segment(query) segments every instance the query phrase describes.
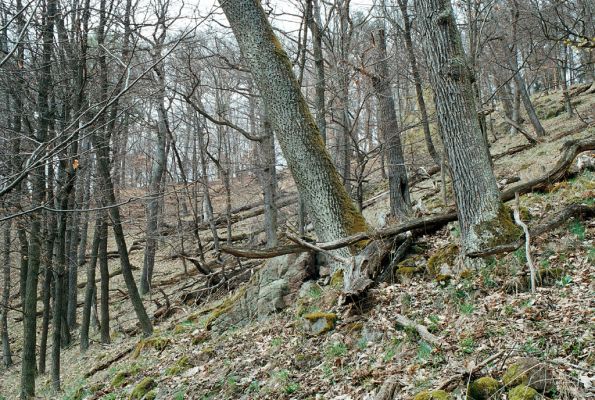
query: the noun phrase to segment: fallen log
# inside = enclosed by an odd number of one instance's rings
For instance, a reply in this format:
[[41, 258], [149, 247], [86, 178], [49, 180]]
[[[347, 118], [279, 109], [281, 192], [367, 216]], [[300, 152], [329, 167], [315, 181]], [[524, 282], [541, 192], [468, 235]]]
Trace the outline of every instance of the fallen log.
[[589, 139], [566, 141], [562, 148], [562, 156], [551, 170], [543, 176], [516, 185], [502, 192], [501, 197], [503, 201], [508, 201], [514, 199], [516, 193], [523, 194], [535, 191], [541, 191], [545, 189], [551, 184], [560, 181], [566, 177], [569, 169], [577, 155], [585, 151], [595, 150], [595, 138], [589, 138]]

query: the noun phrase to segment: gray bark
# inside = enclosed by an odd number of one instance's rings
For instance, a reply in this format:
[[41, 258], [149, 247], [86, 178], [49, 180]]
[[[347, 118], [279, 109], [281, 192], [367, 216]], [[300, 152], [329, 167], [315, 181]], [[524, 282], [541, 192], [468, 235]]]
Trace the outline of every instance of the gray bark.
[[10, 255], [11, 233], [11, 223], [9, 219], [4, 225], [4, 236], [2, 252], [3, 256], [3, 277], [2, 300], [2, 307], [0, 317], [0, 335], [2, 343], [2, 356], [4, 368], [9, 368], [12, 364], [12, 355], [10, 345], [8, 329], [8, 322], [7, 318], [10, 295], [10, 288], [11, 284], [10, 271], [11, 264]]
[[452, 173], [454, 191], [461, 234], [463, 252], [467, 253], [482, 248], [498, 237], [507, 234], [503, 228], [513, 221], [503, 209], [497, 184], [491, 167], [487, 144], [480, 128], [472, 85], [472, 74], [467, 65], [460, 34], [457, 27], [450, 0], [416, 0], [416, 6], [419, 18], [431, 85], [434, 91], [437, 116], [447, 156]]
[[[221, 6], [230, 24], [243, 55], [246, 59], [260, 92], [274, 131], [300, 194], [303, 198], [319, 239], [323, 241], [335, 240], [353, 233], [366, 230], [367, 226], [362, 214], [357, 210], [346, 191], [327, 151], [319, 131], [306, 103], [292, 69], [291, 61], [275, 36], [262, 8], [257, 0], [238, 0], [233, 2], [221, 1]], [[348, 266], [339, 266], [344, 268], [344, 286], [349, 289], [359, 274]]]
[[385, 34], [383, 28], [372, 33], [373, 43], [375, 47], [375, 53], [374, 74], [371, 78], [378, 103], [379, 128], [382, 136], [386, 138], [389, 186], [390, 204], [391, 214], [401, 220], [408, 218], [411, 214], [411, 204], [407, 174], [400, 136], [399, 122], [397, 116], [394, 97], [392, 92], [387, 58]]

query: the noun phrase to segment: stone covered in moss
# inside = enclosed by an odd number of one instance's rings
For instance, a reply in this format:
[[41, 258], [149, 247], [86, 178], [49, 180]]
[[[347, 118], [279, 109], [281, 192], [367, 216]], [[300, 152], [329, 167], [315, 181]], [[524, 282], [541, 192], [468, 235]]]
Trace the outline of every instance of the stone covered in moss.
[[154, 400], [156, 398], [157, 394], [156, 390], [151, 390], [144, 396], [144, 400]]
[[488, 248], [510, 243], [516, 241], [523, 233], [522, 228], [515, 224], [512, 217], [512, 213], [509, 207], [501, 205], [495, 218], [489, 220], [474, 228], [474, 234], [480, 241], [483, 247]]
[[485, 376], [475, 380], [468, 386], [467, 395], [467, 400], [485, 400], [490, 399], [493, 395], [497, 393], [499, 389], [499, 384], [497, 380], [489, 376]]
[[533, 400], [537, 399], [538, 392], [534, 388], [524, 385], [518, 385], [508, 392], [508, 400]]
[[538, 359], [529, 357], [527, 358], [522, 358], [509, 366], [502, 378], [504, 385], [508, 387], [514, 387], [520, 385], [526, 385], [535, 389], [539, 392], [544, 393], [551, 391], [554, 387], [553, 377], [551, 371]]
[[130, 394], [128, 400], [139, 400], [143, 398], [149, 391], [157, 386], [156, 381], [150, 377], [146, 377], [138, 383], [134, 388]]
[[330, 282], [330, 286], [337, 289], [342, 289], [344, 284], [344, 273], [342, 269], [338, 269], [332, 274]]
[[427, 264], [427, 268], [430, 275], [434, 278], [441, 276], [444, 281], [444, 276], [449, 275], [453, 271], [453, 266], [459, 253], [459, 246], [455, 245], [449, 245], [444, 247], [437, 250], [429, 259]]
[[414, 400], [451, 400], [452, 396], [445, 391], [444, 390], [440, 390], [428, 391], [427, 390], [417, 394], [413, 399]]
[[308, 323], [307, 330], [313, 335], [319, 335], [327, 332], [334, 329], [335, 323], [337, 319], [337, 315], [333, 313], [315, 312], [313, 313], [305, 314], [304, 317]]

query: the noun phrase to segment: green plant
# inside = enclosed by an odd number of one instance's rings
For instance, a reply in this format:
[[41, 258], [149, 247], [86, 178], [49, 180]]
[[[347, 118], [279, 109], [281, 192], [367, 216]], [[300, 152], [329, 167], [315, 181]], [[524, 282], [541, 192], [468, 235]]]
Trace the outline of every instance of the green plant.
[[318, 299], [321, 297], [322, 293], [322, 289], [318, 285], [314, 285], [309, 289], [308, 294], [308, 296], [313, 299]]
[[186, 391], [186, 389], [182, 389], [174, 393], [172, 397], [173, 400], [184, 400]]
[[583, 225], [581, 221], [575, 220], [570, 223], [568, 228], [570, 233], [574, 234], [581, 241], [585, 239], [585, 234], [586, 230], [584, 225]]
[[326, 354], [331, 357], [341, 357], [347, 353], [347, 347], [344, 343], [340, 342], [335, 342], [327, 349]]
[[466, 302], [461, 304], [460, 303], [459, 310], [463, 315], [471, 315], [475, 310], [475, 306], [471, 303], [469, 303]]
[[572, 277], [568, 275], [564, 275], [557, 283], [559, 286], [563, 287], [567, 286], [573, 282], [573, 281]]
[[363, 337], [359, 339], [358, 338], [357, 345], [358, 349], [362, 350], [366, 349], [368, 345], [368, 341], [364, 338]]
[[287, 394], [292, 394], [298, 391], [300, 387], [299, 383], [291, 382], [284, 387], [284, 392]]
[[593, 264], [595, 263], [595, 247], [591, 246], [587, 252], [587, 258], [590, 263]]
[[469, 337], [468, 337], [466, 338], [465, 338], [460, 341], [460, 345], [462, 352], [468, 354], [472, 354], [476, 348], [476, 344], [473, 338]]
[[525, 265], [527, 262], [526, 253], [524, 247], [522, 247], [514, 251], [514, 255], [518, 261], [520, 263], [518, 264]]
[[249, 393], [258, 393], [260, 390], [260, 382], [257, 380], [253, 380], [249, 385], [247, 389], [245, 390]]
[[283, 342], [283, 339], [281, 338], [273, 338], [271, 341], [271, 346], [277, 348], [275, 347], [280, 347]]
[[428, 326], [428, 330], [433, 333], [437, 332], [439, 330], [439, 326], [440, 320], [438, 316], [433, 314], [428, 317], [430, 323]]
[[110, 393], [103, 396], [99, 399], [104, 400], [116, 400], [116, 394], [114, 393]]
[[433, 348], [430, 344], [425, 341], [422, 340], [419, 342], [419, 346], [417, 351], [417, 355], [418, 359], [422, 360], [426, 360], [431, 356], [433, 349]]

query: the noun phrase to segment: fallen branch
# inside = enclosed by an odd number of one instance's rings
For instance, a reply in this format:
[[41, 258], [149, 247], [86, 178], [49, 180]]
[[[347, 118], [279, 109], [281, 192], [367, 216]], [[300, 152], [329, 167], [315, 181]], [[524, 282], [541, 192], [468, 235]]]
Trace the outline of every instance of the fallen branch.
[[526, 137], [529, 142], [533, 145], [542, 141], [538, 138], [533, 136], [526, 131], [518, 124], [516, 122], [509, 118], [505, 115], [503, 115], [504, 121], [519, 131], [522, 135]]
[[85, 374], [83, 377], [88, 378], [101, 371], [106, 369], [116, 362], [122, 359], [133, 351], [137, 344], [133, 344], [135, 345], [130, 346], [112, 358], [105, 362], [95, 367]]
[[423, 325], [416, 323], [405, 316], [400, 314], [395, 314], [394, 318], [396, 322], [406, 328], [415, 329], [422, 339], [431, 344], [435, 346], [444, 348], [448, 347], [441, 339], [429, 332], [427, 328]]
[[501, 193], [501, 197], [503, 201], [507, 201], [511, 200], [515, 197], [515, 193], [523, 194], [534, 191], [543, 190], [551, 184], [564, 179], [567, 175], [569, 169], [577, 155], [584, 151], [595, 150], [595, 139], [592, 138], [588, 139], [567, 141], [562, 148], [563, 154], [556, 164], [549, 172], [542, 176], [526, 182], [518, 184]]
[[288, 232], [286, 233], [286, 237], [295, 243], [303, 247], [320, 252], [324, 254], [338, 262], [346, 265], [350, 264], [350, 260], [339, 256], [327, 250], [317, 246], [302, 239]]
[[474, 374], [479, 371], [487, 365], [503, 356], [505, 353], [505, 351], [501, 351], [486, 359], [480, 363], [474, 366], [468, 370], [454, 375], [444, 380], [438, 384], [437, 389], [446, 389], [452, 382], [459, 381], [464, 378]]
[[521, 220], [520, 213], [520, 207], [519, 196], [517, 192], [515, 195], [515, 201], [513, 209], [514, 219], [517, 225], [518, 225], [523, 229], [525, 238], [525, 251], [527, 263], [530, 271], [530, 280], [531, 292], [535, 294], [535, 285], [536, 273], [530, 250], [530, 233], [528, 228], [526, 224]]
[[[572, 204], [551, 217], [545, 218], [550, 221], [539, 225], [529, 230], [530, 237], [538, 237], [544, 233], [552, 230], [567, 222], [571, 218], [581, 216], [588, 218], [595, 216], [595, 205]], [[525, 243], [524, 237], [514, 242], [498, 246], [480, 251], [466, 254], [470, 257], [483, 257], [503, 253], [509, 253], [515, 251]]]

